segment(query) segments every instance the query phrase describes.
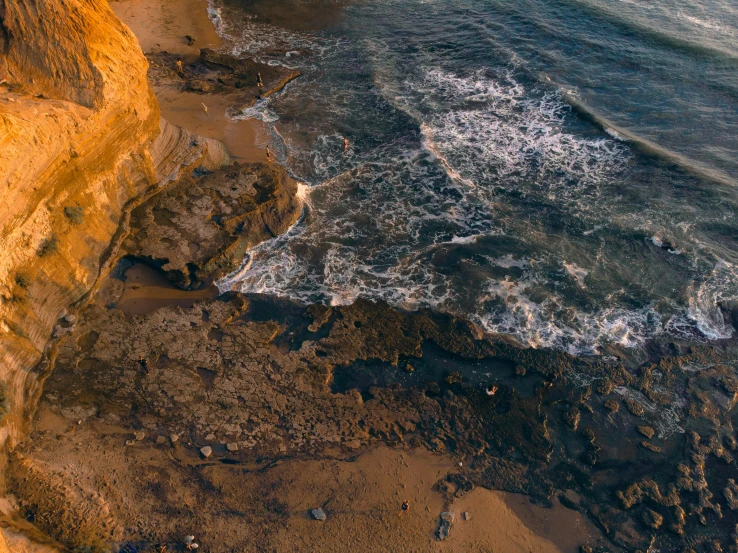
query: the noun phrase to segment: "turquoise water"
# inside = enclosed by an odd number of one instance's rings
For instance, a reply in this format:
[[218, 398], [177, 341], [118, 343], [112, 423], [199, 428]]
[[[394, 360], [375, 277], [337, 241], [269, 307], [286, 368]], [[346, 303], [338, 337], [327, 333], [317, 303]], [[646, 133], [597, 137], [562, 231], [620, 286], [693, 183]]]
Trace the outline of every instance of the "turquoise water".
[[[738, 298], [738, 228], [736, 220], [738, 172], [738, 8], [726, 1], [556, 0], [543, 1], [391, 0], [368, 2], [328, 2], [213, 0], [211, 13], [230, 50], [269, 62], [299, 68], [304, 74], [283, 93], [233, 116], [268, 121], [272, 132], [264, 138], [295, 177], [306, 185], [306, 215], [289, 233], [250, 251], [242, 269], [222, 284], [248, 292], [272, 293], [306, 302], [348, 303], [360, 296], [382, 299], [404, 308], [431, 307], [470, 318], [491, 331], [504, 332], [534, 346], [549, 346], [581, 354], [597, 353], [610, 342], [636, 348], [657, 335], [704, 341], [728, 338], [735, 332], [718, 306]], [[343, 137], [350, 139], [350, 150], [343, 152]]]

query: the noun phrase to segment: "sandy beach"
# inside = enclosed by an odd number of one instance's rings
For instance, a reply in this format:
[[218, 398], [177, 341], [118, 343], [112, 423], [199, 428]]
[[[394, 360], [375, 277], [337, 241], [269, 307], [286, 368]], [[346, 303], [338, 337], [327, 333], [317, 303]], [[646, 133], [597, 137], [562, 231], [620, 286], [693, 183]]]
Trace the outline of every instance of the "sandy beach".
[[[208, 16], [206, 0], [159, 0], [155, 1], [137, 0], [123, 0], [110, 3], [114, 12], [135, 34], [145, 54], [167, 52], [181, 58], [184, 64], [198, 60], [200, 48], [217, 48], [222, 44]], [[235, 121], [225, 116], [230, 103], [227, 98], [216, 94], [200, 94], [182, 90], [177, 81], [170, 79], [158, 79], [151, 83], [160, 105], [162, 117], [199, 135], [217, 139], [224, 143], [234, 160], [241, 162], [264, 161], [267, 129], [264, 124], [257, 120]], [[207, 114], [203, 108], [203, 104], [207, 105]]]

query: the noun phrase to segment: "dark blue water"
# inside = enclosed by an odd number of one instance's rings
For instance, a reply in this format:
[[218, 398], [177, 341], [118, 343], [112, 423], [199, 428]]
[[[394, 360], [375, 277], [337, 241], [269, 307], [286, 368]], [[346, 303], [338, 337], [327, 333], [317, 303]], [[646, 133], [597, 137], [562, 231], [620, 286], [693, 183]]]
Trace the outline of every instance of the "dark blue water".
[[[243, 268], [222, 284], [250, 292], [275, 293], [307, 302], [348, 303], [360, 296], [380, 298], [403, 308], [432, 307], [468, 317], [490, 330], [508, 333], [531, 345], [555, 347], [578, 353], [594, 353], [609, 342], [635, 348], [658, 334], [713, 341], [733, 334], [717, 304], [738, 298], [738, 192], [738, 8], [724, 0], [519, 0], [515, 1], [407, 0], [329, 2], [213, 0], [213, 14], [230, 50], [274, 63], [300, 68], [304, 75], [283, 93], [236, 116], [268, 120], [272, 133], [264, 137], [295, 177], [305, 184], [306, 215], [289, 233], [251, 250]], [[350, 150], [343, 152], [343, 137], [350, 139]]]

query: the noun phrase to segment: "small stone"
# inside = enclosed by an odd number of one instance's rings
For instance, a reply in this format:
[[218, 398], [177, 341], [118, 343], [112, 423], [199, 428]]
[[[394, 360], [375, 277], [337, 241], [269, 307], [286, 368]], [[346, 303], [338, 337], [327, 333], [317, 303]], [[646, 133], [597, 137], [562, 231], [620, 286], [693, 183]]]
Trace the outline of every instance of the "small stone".
[[652, 427], [648, 426], [638, 426], [637, 429], [639, 433], [640, 433], [647, 438], [650, 439], [655, 435], [655, 431]]
[[145, 432], [141, 431], [136, 431], [135, 433], [134, 431], [134, 436], [137, 441], [142, 441], [144, 440], [146, 436]]
[[629, 411], [634, 415], [640, 417], [646, 412], [642, 404], [632, 399], [628, 398], [624, 400]]
[[620, 404], [617, 401], [613, 400], [606, 400], [604, 403], [604, 407], [613, 413], [618, 412]]
[[238, 444], [234, 442], [230, 443], [229, 442], [226, 446], [227, 450], [231, 452], [237, 452], [239, 448], [238, 449]]
[[325, 513], [322, 509], [323, 508], [315, 508], [310, 511], [311, 516], [314, 520], [325, 521], [327, 517]]
[[172, 444], [174, 444], [178, 442], [179, 438], [179, 436], [175, 434], [171, 434], [170, 436], [170, 440]]
[[209, 446], [205, 446], [200, 449], [200, 452], [204, 458], [209, 458], [212, 453], [212, 448]]
[[527, 370], [525, 366], [521, 365], [517, 365], [515, 368], [515, 374], [518, 376], [525, 376], [527, 372]]
[[209, 441], [214, 441], [216, 438], [214, 434], [210, 433], [204, 438]]
[[651, 442], [642, 441], [640, 445], [644, 448], [649, 450], [655, 453], [659, 453], [661, 452], [661, 448], [657, 446], [650, 443]]
[[462, 514], [461, 515], [463, 520], [466, 521], [470, 520], [472, 516], [470, 512], [462, 512]]
[[407, 363], [405, 367], [405, 372], [409, 373], [413, 373], [415, 370], [415, 368], [409, 363]]
[[163, 436], [157, 436], [156, 440], [156, 444], [159, 445], [166, 443], [166, 438]]
[[126, 439], [125, 444], [127, 446], [131, 446], [137, 443], [136, 440], [129, 440], [131, 439], [127, 440]]
[[663, 516], [656, 512], [647, 508], [643, 516], [644, 523], [648, 526], [654, 529], [659, 529], [663, 523]]
[[455, 512], [443, 512], [440, 516], [440, 523], [436, 535], [437, 541], [442, 541], [446, 540], [449, 536], [451, 526], [455, 519]]
[[581, 419], [581, 413], [579, 409], [575, 407], [573, 407], [564, 412], [563, 419], [568, 426], [575, 430], [576, 430], [578, 426]]

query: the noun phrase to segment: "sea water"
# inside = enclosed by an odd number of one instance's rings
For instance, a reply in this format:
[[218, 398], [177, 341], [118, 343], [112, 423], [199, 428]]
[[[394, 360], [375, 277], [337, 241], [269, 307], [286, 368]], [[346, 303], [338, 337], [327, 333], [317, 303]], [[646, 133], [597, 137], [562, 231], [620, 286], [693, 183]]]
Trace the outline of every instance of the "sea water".
[[271, 132], [262, 138], [302, 185], [306, 208], [301, 220], [288, 232], [251, 250], [239, 272], [221, 282], [221, 287], [284, 296], [306, 303], [347, 304], [359, 297], [375, 298], [405, 309], [428, 307], [469, 318], [491, 331], [509, 334], [532, 347], [552, 347], [579, 354], [599, 353], [609, 343], [634, 348], [659, 335], [707, 342], [731, 337], [735, 331], [719, 307], [738, 298], [738, 6], [728, 0], [438, 0], [317, 1], [211, 0], [211, 15], [229, 51], [300, 70], [303, 75], [280, 93], [232, 116], [264, 120]]

